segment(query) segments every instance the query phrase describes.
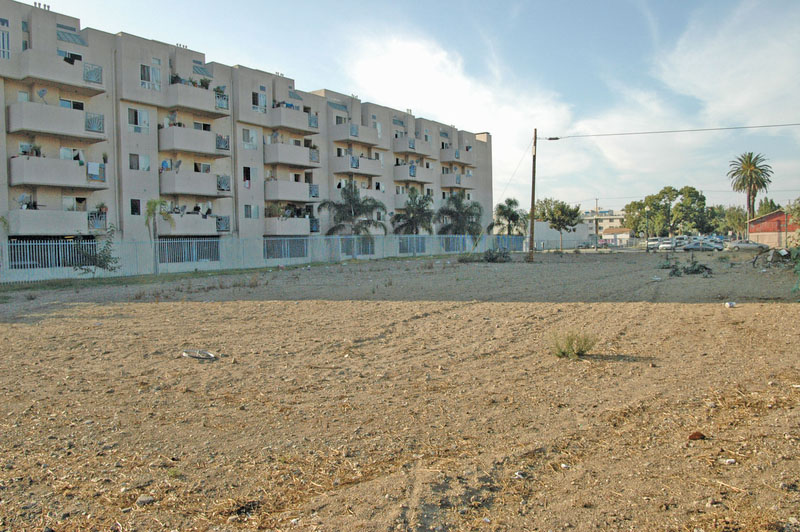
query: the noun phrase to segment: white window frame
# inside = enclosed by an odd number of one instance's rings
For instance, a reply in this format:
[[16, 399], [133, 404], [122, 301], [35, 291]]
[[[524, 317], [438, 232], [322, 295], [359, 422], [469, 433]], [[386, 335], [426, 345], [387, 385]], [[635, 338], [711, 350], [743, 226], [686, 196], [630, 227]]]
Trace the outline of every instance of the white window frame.
[[149, 111], [128, 107], [128, 121], [129, 131], [133, 133], [140, 133], [149, 134]]

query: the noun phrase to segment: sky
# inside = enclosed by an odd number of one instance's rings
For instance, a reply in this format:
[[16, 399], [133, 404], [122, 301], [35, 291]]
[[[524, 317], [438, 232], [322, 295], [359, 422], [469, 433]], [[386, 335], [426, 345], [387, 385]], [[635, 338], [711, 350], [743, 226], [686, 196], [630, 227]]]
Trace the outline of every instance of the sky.
[[493, 202], [514, 196], [524, 207], [530, 206], [532, 132], [537, 128], [536, 194], [592, 208], [597, 197], [601, 208], [618, 208], [668, 186], [692, 186], [704, 192], [709, 204], [744, 205], [744, 195], [732, 192], [727, 174], [731, 161], [744, 152], [763, 153], [774, 172], [767, 196], [780, 203], [800, 197], [800, 126], [635, 136], [562, 138], [575, 135], [800, 123], [800, 2], [793, 0], [699, 0], [693, 1], [597, 0], [480, 2], [468, 1], [286, 1], [230, 0], [226, 2], [199, 0], [150, 1], [61, 0], [50, 9], [82, 19], [80, 25], [114, 33], [121, 31], [173, 44], [180, 43], [206, 54], [206, 60], [284, 73], [301, 90], [331, 89], [448, 124], [474, 132], [490, 131], [493, 142]]

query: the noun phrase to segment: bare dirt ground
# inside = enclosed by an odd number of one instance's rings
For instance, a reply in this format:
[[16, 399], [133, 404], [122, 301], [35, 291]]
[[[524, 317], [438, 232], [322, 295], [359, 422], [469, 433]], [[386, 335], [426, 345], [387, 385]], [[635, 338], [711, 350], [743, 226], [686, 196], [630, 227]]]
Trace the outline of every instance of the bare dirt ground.
[[[0, 398], [0, 531], [235, 530], [647, 530], [702, 531], [800, 530], [800, 330], [800, 309], [788, 270], [751, 268], [744, 253], [701, 256], [715, 274], [672, 277], [657, 267], [664, 254], [544, 255], [534, 264], [459, 264], [452, 259], [358, 263], [141, 285], [0, 293]], [[592, 331], [599, 340], [591, 354], [579, 360], [559, 359], [549, 353], [551, 335], [570, 330]], [[182, 356], [183, 349], [207, 349], [222, 356], [208, 363]]]

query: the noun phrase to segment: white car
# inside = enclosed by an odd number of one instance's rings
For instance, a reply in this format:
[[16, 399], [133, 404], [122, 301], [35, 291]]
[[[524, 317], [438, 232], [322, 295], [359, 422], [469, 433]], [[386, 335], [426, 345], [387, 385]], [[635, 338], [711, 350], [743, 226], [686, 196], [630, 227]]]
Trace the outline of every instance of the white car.
[[749, 250], [764, 251], [769, 249], [768, 245], [747, 240], [734, 240], [726, 243], [726, 249], [735, 251], [744, 250]]
[[674, 242], [670, 239], [665, 239], [659, 244], [658, 249], [661, 250], [674, 250], [675, 248]]

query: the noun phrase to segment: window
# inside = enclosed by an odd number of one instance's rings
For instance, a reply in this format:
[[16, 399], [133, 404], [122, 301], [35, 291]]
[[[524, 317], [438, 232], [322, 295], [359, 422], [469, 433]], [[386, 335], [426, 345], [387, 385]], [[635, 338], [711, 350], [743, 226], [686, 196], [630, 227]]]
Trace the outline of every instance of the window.
[[208, 163], [201, 163], [195, 162], [194, 165], [194, 171], [198, 173], [210, 173], [210, 164]]
[[345, 155], [345, 149], [340, 147], [337, 147], [336, 150], [337, 157], [341, 157]]
[[22, 43], [22, 50], [24, 51], [28, 49], [29, 47], [28, 40], [23, 40]]
[[253, 150], [257, 149], [257, 140], [255, 131], [245, 128], [242, 131], [243, 147], [247, 150]]
[[73, 65], [75, 61], [82, 61], [82, 55], [80, 54], [67, 51], [59, 49], [57, 49], [58, 56], [63, 57], [65, 61]]
[[301, 182], [301, 174], [297, 173], [293, 173], [295, 174], [292, 174], [294, 182]]
[[140, 110], [132, 108], [128, 108], [128, 117], [129, 131], [136, 133], [149, 133], [149, 112], [146, 110]]
[[141, 215], [141, 209], [140, 200], [138, 199], [131, 199], [130, 202], [130, 214], [133, 216], [137, 216]]
[[262, 113], [266, 113], [267, 109], [266, 94], [262, 92], [252, 92], [252, 109]]
[[308, 171], [310, 172], [305, 172], [304, 179], [305, 183], [309, 184], [313, 184], [313, 172], [312, 172]]
[[469, 200], [471, 200], [471, 194], [469, 193], [466, 194], [466, 199]]
[[71, 211], [86, 212], [86, 197], [62, 196], [62, 210], [67, 211]]
[[210, 123], [194, 122], [193, 125], [194, 129], [196, 130], [211, 131], [211, 127]]
[[150, 161], [148, 155], [134, 154], [129, 154], [129, 167], [131, 170], [150, 171]]
[[446, 199], [446, 192], [444, 191], [442, 191], [442, 199]]
[[0, 30], [0, 59], [10, 59], [10, 41], [9, 32], [6, 30]]
[[78, 110], [84, 110], [84, 103], [80, 101], [76, 101], [65, 99], [60, 99], [59, 104], [61, 107]]
[[251, 168], [247, 166], [243, 167], [243, 179], [244, 187], [249, 189], [251, 185]]
[[376, 181], [375, 184], [375, 190], [381, 190], [381, 183]]
[[17, 101], [20, 102], [28, 102], [29, 100], [29, 93], [26, 91], [19, 91]]
[[140, 66], [140, 83], [142, 88], [150, 90], [159, 91], [161, 90], [161, 71], [160, 67], [161, 61], [157, 58], [152, 58], [153, 66], [142, 64]]
[[252, 218], [252, 206], [248, 204], [244, 204], [244, 218], [248, 219]]
[[335, 122], [337, 125], [346, 123], [346, 117], [340, 116], [337, 115], [335, 118]]
[[426, 188], [426, 196], [428, 196], [432, 197], [433, 195], [433, 189], [429, 188]]
[[376, 219], [377, 221], [381, 221], [382, 219], [382, 215], [381, 211], [377, 210], [375, 214], [376, 214]]

